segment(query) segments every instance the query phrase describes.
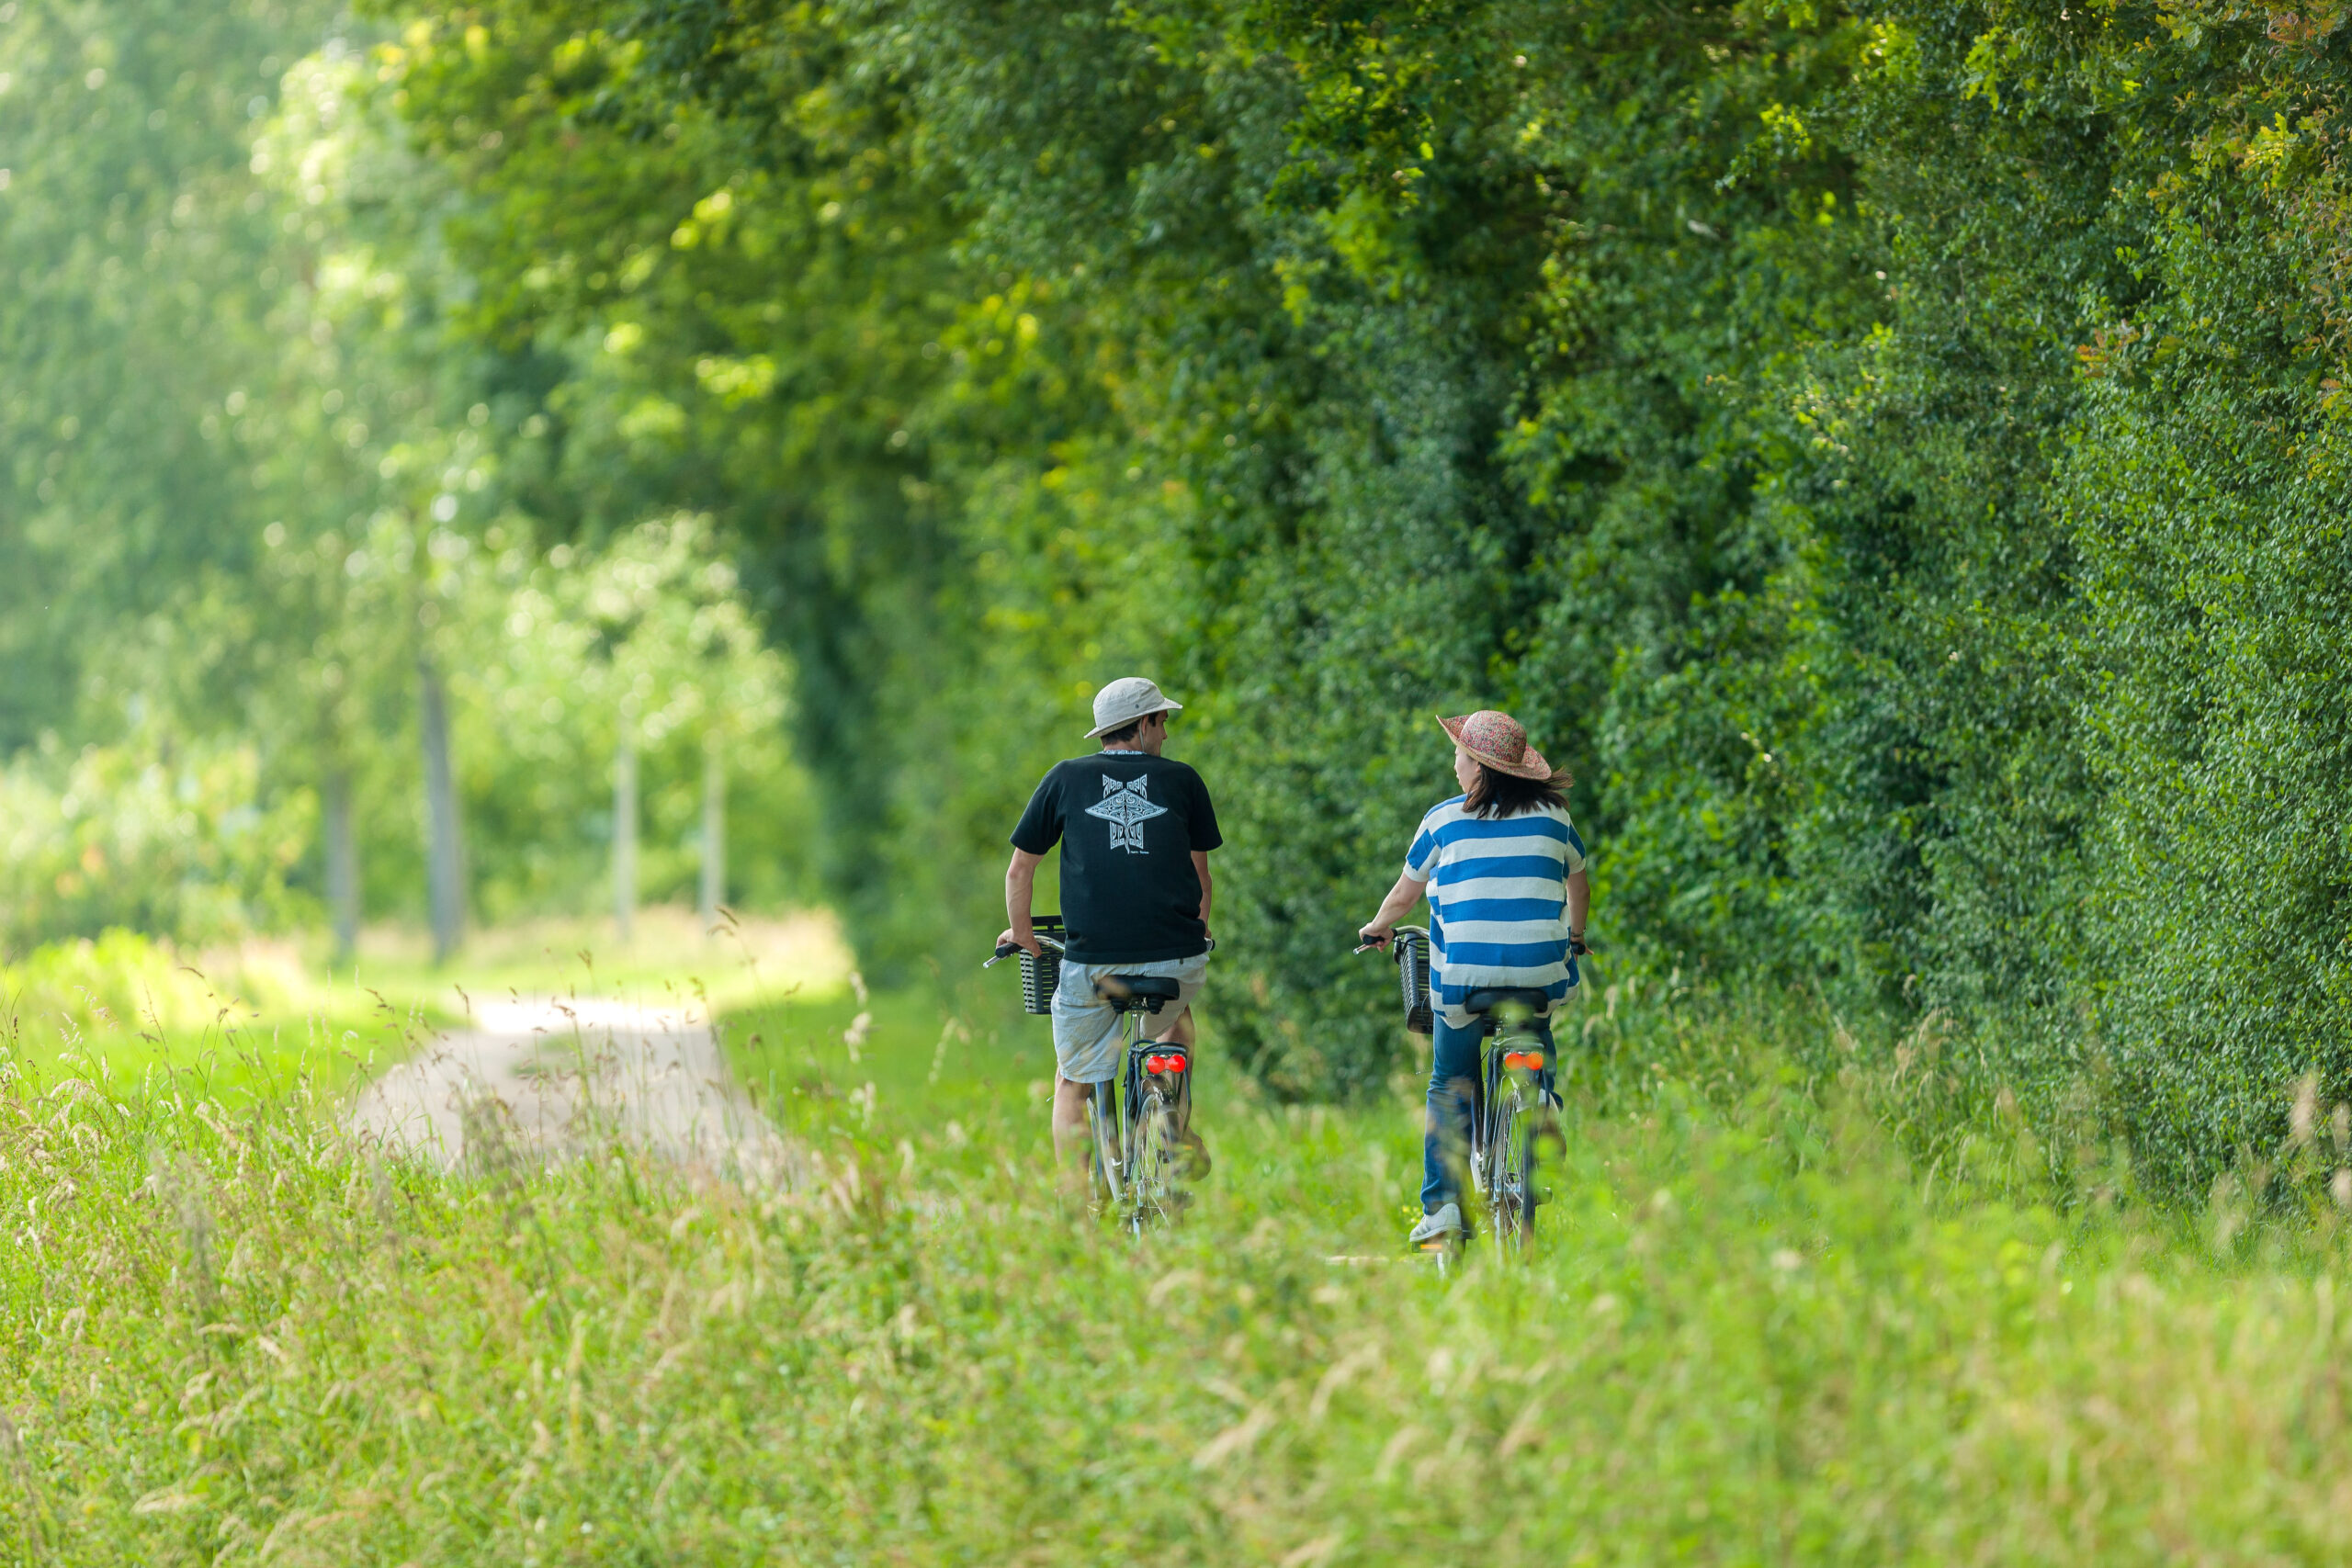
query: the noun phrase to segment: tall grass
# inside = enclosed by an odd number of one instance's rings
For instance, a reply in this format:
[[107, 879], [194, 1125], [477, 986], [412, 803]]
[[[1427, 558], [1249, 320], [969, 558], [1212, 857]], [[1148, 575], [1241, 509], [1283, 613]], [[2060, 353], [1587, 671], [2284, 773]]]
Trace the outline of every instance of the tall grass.
[[190, 949], [126, 930], [41, 946], [0, 966], [0, 1044], [19, 1066], [52, 1068], [62, 1052], [83, 1056], [97, 1069], [137, 1077], [150, 1067], [202, 1066], [207, 1083], [242, 1086], [255, 1075], [287, 1081], [306, 1072], [339, 1088], [404, 1057], [445, 1030], [469, 1028], [475, 1002], [519, 996], [616, 995], [651, 1006], [741, 1008], [787, 996], [846, 996], [853, 965], [831, 919], [820, 911], [745, 919], [729, 911], [713, 927], [685, 909], [651, 906], [641, 911], [632, 943], [612, 943], [609, 919], [578, 918], [529, 921], [475, 933], [457, 968], [435, 965], [425, 935], [391, 927], [369, 928], [350, 967], [329, 968], [323, 941], [250, 939], [210, 950]]
[[256, 940], [210, 953], [186, 952], [135, 932], [115, 930], [102, 935], [43, 946], [0, 968], [0, 1046], [17, 1068], [49, 1071], [66, 1055], [87, 1063], [92, 1071], [134, 1077], [164, 1065], [197, 1068], [199, 1081], [217, 1086], [310, 1074], [326, 1083], [344, 1084], [376, 1062], [399, 1059], [430, 1029], [432, 1018], [415, 1000], [353, 987], [322, 986], [289, 946]]
[[1928, 1179], [1860, 1086], [1821, 1082], [1758, 1050], [1698, 1087], [1630, 1010], [1609, 1069], [1573, 1100], [1536, 1258], [1510, 1268], [1478, 1253], [1450, 1280], [1396, 1255], [1419, 1155], [1410, 1104], [1347, 1112], [1256, 1101], [1208, 1064], [1203, 1116], [1218, 1164], [1182, 1227], [1125, 1241], [1055, 1196], [1027, 1085], [1040, 1054], [1019, 1022], [973, 1008], [953, 1023], [878, 1004], [852, 1060], [847, 1022], [820, 1008], [738, 1021], [740, 1050], [778, 1052], [770, 1100], [808, 1150], [809, 1177], [789, 1190], [749, 1191], [602, 1145], [553, 1169], [478, 1168], [448, 1177], [352, 1143], [312, 1083], [205, 1096], [185, 1073], [0, 1075], [0, 1558], [63, 1562], [571, 1563], [1086, 1563], [2261, 1562], [2337, 1559], [2352, 1547], [2341, 1234], [2332, 1216], [2263, 1219], [2235, 1199], [2186, 1219], [2093, 1201], [2066, 1213], [2018, 1198], [2014, 1154], [1962, 1156], [1980, 1179]]

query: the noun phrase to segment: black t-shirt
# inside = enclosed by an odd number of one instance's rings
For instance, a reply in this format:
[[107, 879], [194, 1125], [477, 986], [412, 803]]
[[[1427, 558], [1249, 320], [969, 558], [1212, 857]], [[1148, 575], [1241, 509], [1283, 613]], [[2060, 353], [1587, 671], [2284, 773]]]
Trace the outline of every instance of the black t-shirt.
[[1108, 751], [1061, 762], [1045, 775], [1011, 838], [1016, 849], [1042, 856], [1059, 840], [1061, 915], [1068, 928], [1068, 956], [1090, 964], [1136, 964], [1192, 957], [1206, 951], [1206, 929], [1199, 915], [1201, 887], [1189, 854], [1217, 849], [1222, 841], [1208, 793], [1196, 772], [1185, 763], [1134, 751]]

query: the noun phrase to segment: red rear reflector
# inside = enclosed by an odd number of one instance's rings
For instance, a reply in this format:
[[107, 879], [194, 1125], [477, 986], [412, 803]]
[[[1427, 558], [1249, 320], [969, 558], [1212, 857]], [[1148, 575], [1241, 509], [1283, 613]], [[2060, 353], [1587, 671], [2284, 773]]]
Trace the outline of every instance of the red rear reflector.
[[1505, 1066], [1510, 1068], [1534, 1071], [1541, 1071], [1544, 1058], [1540, 1053], [1510, 1052], [1505, 1055]]
[[1155, 1074], [1185, 1071], [1187, 1066], [1187, 1059], [1180, 1055], [1153, 1055], [1145, 1056], [1143, 1064], [1148, 1072]]

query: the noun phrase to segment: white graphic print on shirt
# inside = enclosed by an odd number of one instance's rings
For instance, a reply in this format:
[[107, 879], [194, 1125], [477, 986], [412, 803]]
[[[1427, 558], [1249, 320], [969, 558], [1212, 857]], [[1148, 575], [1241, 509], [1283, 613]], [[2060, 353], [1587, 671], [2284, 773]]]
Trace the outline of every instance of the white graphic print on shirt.
[[1124, 783], [1103, 774], [1104, 798], [1099, 804], [1086, 808], [1086, 814], [1104, 820], [1111, 825], [1110, 848], [1147, 853], [1141, 825], [1146, 821], [1166, 814], [1167, 808], [1149, 802], [1147, 793], [1148, 774]]

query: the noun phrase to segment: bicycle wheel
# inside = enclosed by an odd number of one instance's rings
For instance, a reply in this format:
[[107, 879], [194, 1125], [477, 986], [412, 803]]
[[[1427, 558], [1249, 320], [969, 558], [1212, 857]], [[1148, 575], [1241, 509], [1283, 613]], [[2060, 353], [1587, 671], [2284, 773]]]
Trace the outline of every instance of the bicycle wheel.
[[1148, 1086], [1142, 1093], [1135, 1118], [1129, 1180], [1132, 1227], [1137, 1231], [1172, 1217], [1176, 1205], [1174, 1110], [1162, 1089], [1155, 1084]]
[[1506, 1068], [1493, 1098], [1488, 1145], [1489, 1184], [1487, 1195], [1492, 1232], [1499, 1247], [1507, 1254], [1523, 1253], [1531, 1240], [1536, 1200], [1534, 1180], [1535, 1164], [1536, 1108], [1532, 1098], [1541, 1090], [1522, 1086], [1516, 1074]]
[[1090, 1141], [1090, 1161], [1091, 1182], [1096, 1201], [1116, 1206], [1124, 1202], [1116, 1119], [1109, 1101], [1113, 1091], [1111, 1083], [1097, 1084], [1086, 1100]]
[[[1489, 1051], [1482, 1059], [1480, 1074], [1472, 1082], [1469, 1111], [1469, 1145], [1464, 1153], [1471, 1194], [1483, 1202], [1490, 1202], [1494, 1185], [1492, 1178], [1494, 1142], [1492, 1114], [1496, 1102], [1494, 1088], [1487, 1079], [1497, 1070], [1498, 1058]], [[1466, 1201], [1463, 1204], [1465, 1226], [1471, 1219], [1471, 1204]]]

